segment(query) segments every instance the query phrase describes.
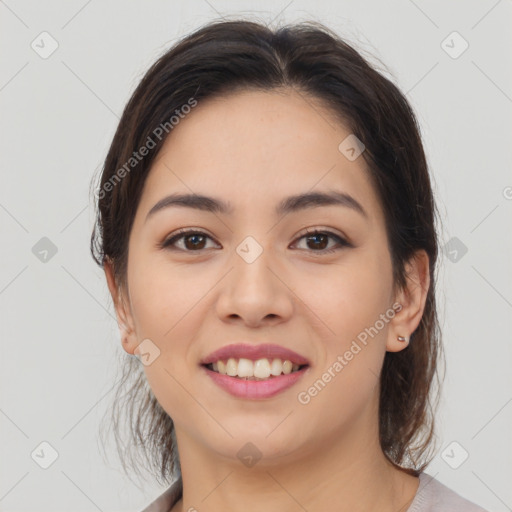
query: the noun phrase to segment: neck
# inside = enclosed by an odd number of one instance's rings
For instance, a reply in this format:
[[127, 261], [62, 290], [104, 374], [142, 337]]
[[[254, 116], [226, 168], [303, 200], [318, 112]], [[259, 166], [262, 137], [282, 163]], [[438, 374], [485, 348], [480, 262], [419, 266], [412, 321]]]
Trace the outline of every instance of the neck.
[[199, 445], [182, 431], [177, 430], [183, 485], [183, 498], [173, 507], [173, 512], [182, 512], [195, 509], [213, 512], [276, 510], [287, 512], [295, 512], [301, 508], [310, 511], [335, 509], [340, 512], [358, 511], [405, 512], [412, 501], [419, 485], [418, 479], [395, 467], [385, 457], [380, 447], [376, 428], [371, 432], [352, 427], [350, 434], [342, 436], [336, 432], [311, 446], [301, 446], [285, 461], [264, 457], [252, 467], [246, 467], [237, 459], [223, 458]]

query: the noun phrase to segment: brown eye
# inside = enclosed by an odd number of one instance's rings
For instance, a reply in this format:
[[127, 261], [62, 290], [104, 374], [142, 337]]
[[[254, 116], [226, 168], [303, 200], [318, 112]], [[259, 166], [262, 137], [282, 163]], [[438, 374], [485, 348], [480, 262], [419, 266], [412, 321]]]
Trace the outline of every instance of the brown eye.
[[[343, 238], [329, 231], [314, 230], [308, 232], [300, 237], [299, 241], [305, 240], [306, 247], [301, 249], [321, 255], [334, 252], [344, 247], [352, 247], [352, 245]], [[185, 252], [198, 252], [207, 249], [208, 240], [213, 240], [209, 235], [201, 231], [193, 230], [180, 230], [178, 233], [172, 236], [161, 244], [161, 248], [165, 248], [171, 250], [179, 250]], [[329, 246], [331, 240], [335, 242], [334, 246]], [[177, 242], [182, 242], [181, 247]]]
[[[306, 243], [306, 248], [303, 250], [308, 250], [319, 253], [324, 254], [333, 252], [342, 248], [351, 246], [351, 244], [341, 237], [329, 231], [314, 230], [308, 232], [297, 240], [299, 241], [304, 239]], [[333, 246], [329, 247], [329, 242], [333, 240], [337, 243]]]
[[[179, 233], [171, 237], [162, 243], [161, 247], [173, 250], [181, 250], [187, 252], [196, 252], [206, 248], [207, 240], [212, 238], [204, 232], [192, 230], [181, 230]], [[177, 246], [177, 242], [184, 241], [181, 247]]]
[[182, 237], [184, 241], [185, 247], [192, 250], [197, 249], [203, 249], [205, 244], [205, 240], [206, 238], [204, 235], [200, 234], [189, 234], [191, 235], [186, 235]]
[[329, 236], [323, 233], [319, 233], [317, 234], [309, 235], [305, 238], [307, 238], [307, 244], [311, 243], [314, 245], [309, 245], [309, 248], [316, 249], [324, 249], [328, 246], [329, 242]]

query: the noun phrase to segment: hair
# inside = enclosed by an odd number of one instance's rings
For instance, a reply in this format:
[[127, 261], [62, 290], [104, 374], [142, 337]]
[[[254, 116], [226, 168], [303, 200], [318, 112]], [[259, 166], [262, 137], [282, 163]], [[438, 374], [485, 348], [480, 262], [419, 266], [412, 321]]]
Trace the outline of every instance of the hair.
[[[438, 402], [438, 363], [441, 347], [435, 291], [438, 238], [435, 223], [439, 221], [417, 119], [405, 96], [355, 49], [319, 22], [305, 22], [271, 29], [263, 24], [242, 20], [211, 22], [182, 39], [154, 62], [135, 89], [124, 110], [103, 165], [100, 182], [96, 189], [97, 211], [90, 247], [94, 260], [101, 266], [110, 261], [119, 288], [126, 288], [127, 253], [129, 236], [146, 177], [158, 152], [171, 130], [169, 119], [175, 113], [186, 112], [185, 105], [243, 90], [280, 91], [292, 90], [319, 102], [348, 128], [366, 146], [362, 155], [383, 209], [392, 264], [393, 282], [397, 289], [406, 285], [407, 263], [419, 249], [428, 253], [430, 282], [422, 318], [407, 347], [400, 352], [386, 352], [380, 377], [379, 434], [382, 451], [390, 462], [411, 474], [417, 475], [430, 462], [434, 438], [434, 411]], [[121, 459], [131, 456], [133, 470], [141, 467], [140, 458], [133, 465], [133, 451], [122, 454], [120, 426], [127, 426], [119, 418], [126, 413], [131, 438], [130, 443], [145, 460], [159, 481], [171, 482], [180, 471], [173, 421], [160, 405], [149, 387], [139, 360], [122, 351], [122, 374], [113, 403], [111, 418]], [[151, 139], [155, 146], [144, 158], [134, 159], [134, 153]]]

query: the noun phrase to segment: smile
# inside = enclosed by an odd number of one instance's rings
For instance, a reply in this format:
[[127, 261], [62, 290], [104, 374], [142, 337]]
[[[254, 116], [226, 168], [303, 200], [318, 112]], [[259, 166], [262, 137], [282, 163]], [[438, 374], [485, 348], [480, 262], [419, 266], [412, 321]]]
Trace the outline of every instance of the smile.
[[282, 360], [279, 358], [262, 358], [255, 361], [245, 358], [230, 358], [225, 361], [221, 360], [205, 365], [208, 369], [219, 374], [246, 380], [265, 380], [277, 377], [281, 375], [287, 375], [298, 371], [303, 367], [308, 365], [300, 365], [292, 363], [290, 360]]
[[[295, 384], [298, 380], [302, 378], [309, 369], [309, 365], [292, 365], [290, 370], [290, 361], [279, 362], [274, 359], [271, 364], [267, 358], [263, 363], [259, 363], [262, 359], [255, 361], [250, 361], [253, 365], [250, 375], [245, 375], [251, 367], [250, 365], [245, 366], [243, 360], [236, 361], [234, 358], [230, 365], [229, 358], [225, 364], [223, 361], [200, 365], [211, 380], [220, 388], [236, 398], [249, 399], [266, 399], [271, 398], [283, 392]], [[281, 370], [277, 376], [271, 373], [266, 377], [258, 377], [253, 374], [265, 375], [270, 372], [268, 368], [275, 373], [279, 370]], [[226, 373], [220, 373], [219, 366], [227, 372], [228, 366], [231, 373], [237, 373], [231, 376]], [[243, 376], [238, 375], [240, 368], [240, 363]], [[218, 367], [214, 371], [214, 363]], [[243, 369], [247, 367], [247, 372]]]

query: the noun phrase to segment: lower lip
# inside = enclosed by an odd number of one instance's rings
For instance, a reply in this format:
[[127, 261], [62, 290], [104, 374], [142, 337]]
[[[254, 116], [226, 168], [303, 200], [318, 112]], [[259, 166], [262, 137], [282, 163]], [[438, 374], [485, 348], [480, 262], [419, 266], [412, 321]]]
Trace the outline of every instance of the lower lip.
[[232, 377], [215, 372], [203, 366], [203, 368], [212, 380], [223, 389], [235, 397], [250, 399], [259, 399], [272, 397], [292, 386], [302, 377], [309, 367], [307, 366], [302, 369], [292, 373], [275, 377], [260, 381], [248, 380]]

